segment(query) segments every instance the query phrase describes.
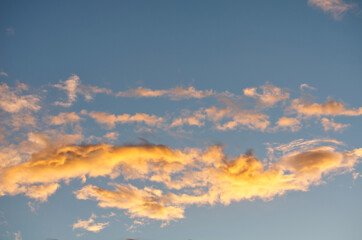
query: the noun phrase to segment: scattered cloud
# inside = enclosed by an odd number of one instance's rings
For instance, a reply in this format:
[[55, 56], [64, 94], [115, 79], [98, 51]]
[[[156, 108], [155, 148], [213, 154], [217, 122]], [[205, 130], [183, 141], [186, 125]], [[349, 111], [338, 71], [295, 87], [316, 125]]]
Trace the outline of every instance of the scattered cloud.
[[76, 229], [83, 229], [92, 232], [98, 232], [105, 228], [109, 223], [109, 222], [100, 223], [96, 223], [94, 219], [98, 217], [96, 215], [92, 214], [90, 218], [87, 220], [78, 220], [78, 222], [74, 223], [73, 226], [73, 230]]
[[346, 128], [350, 126], [350, 124], [335, 123], [333, 119], [331, 120], [330, 120], [326, 118], [322, 118], [321, 120], [324, 130], [326, 131], [330, 130], [339, 131], [341, 132], [342, 131]]
[[21, 111], [38, 111], [41, 107], [39, 104], [40, 99], [39, 96], [35, 95], [22, 95], [22, 91], [27, 90], [28, 88], [25, 84], [21, 83], [17, 83], [19, 84], [14, 88], [9, 87], [6, 83], [2, 83], [0, 86], [0, 109], [1, 109], [9, 113], [17, 113]]
[[326, 12], [332, 15], [334, 19], [339, 20], [343, 17], [344, 13], [351, 9], [355, 7], [355, 5], [353, 4], [349, 4], [345, 2], [342, 0], [308, 0], [308, 4], [312, 6], [317, 7]]

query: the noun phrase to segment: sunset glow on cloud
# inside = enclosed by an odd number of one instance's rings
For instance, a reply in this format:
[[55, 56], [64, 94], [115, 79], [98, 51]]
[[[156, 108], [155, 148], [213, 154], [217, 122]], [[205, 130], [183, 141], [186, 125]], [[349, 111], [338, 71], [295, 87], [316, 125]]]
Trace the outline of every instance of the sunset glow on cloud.
[[0, 89], [0, 239], [8, 240], [35, 239], [51, 240], [74, 239], [154, 240], [281, 239], [360, 239], [362, 232], [359, 228], [360, 214], [362, 160], [361, 47], [359, 4], [352, 0], [313, 0], [280, 3], [268, 1], [256, 2], [172, 2], [102, 2], [72, 1], [30, 3], [21, 0], [21, 7], [8, 0], [0, 4], [0, 36], [1, 40]]

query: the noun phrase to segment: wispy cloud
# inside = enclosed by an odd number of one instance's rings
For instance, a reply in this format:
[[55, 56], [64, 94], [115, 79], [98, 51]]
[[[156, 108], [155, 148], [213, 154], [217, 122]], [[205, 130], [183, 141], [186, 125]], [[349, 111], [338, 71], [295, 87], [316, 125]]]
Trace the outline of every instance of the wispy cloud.
[[92, 214], [90, 218], [87, 220], [79, 220], [75, 223], [73, 225], [73, 230], [76, 229], [83, 229], [92, 232], [98, 232], [105, 228], [109, 223], [109, 222], [100, 223], [102, 222], [96, 223], [94, 219], [98, 217], [94, 214]]
[[325, 12], [330, 13], [333, 17], [334, 19], [339, 20], [343, 17], [344, 13], [353, 8], [357, 5], [353, 4], [349, 4], [345, 2], [342, 0], [308, 0], [308, 3], [309, 5], [317, 7], [321, 9]]
[[24, 110], [37, 111], [42, 107], [39, 104], [40, 100], [39, 96], [35, 95], [22, 95], [22, 92], [28, 89], [28, 87], [24, 84], [20, 84], [20, 83], [14, 88], [9, 87], [6, 83], [2, 83], [0, 86], [0, 109], [10, 113], [17, 113]]
[[8, 35], [15, 35], [15, 29], [13, 27], [9, 27], [5, 29], [5, 30]]
[[[103, 112], [97, 112], [93, 111], [88, 114], [91, 118], [92, 118], [98, 123], [104, 125], [110, 129], [115, 127], [116, 123], [143, 123], [149, 126], [160, 126], [164, 121], [164, 119], [155, 115], [151, 115], [144, 113], [137, 113], [133, 115], [127, 114], [116, 115]], [[87, 114], [84, 110], [82, 114]]]
[[5, 72], [1, 71], [0, 74], [0, 76], [3, 76], [8, 77], [8, 74]]
[[57, 101], [53, 104], [65, 107], [69, 107], [73, 105], [77, 98], [78, 93], [79, 94], [84, 96], [85, 100], [89, 101], [93, 99], [93, 95], [95, 94], [102, 93], [110, 95], [113, 92], [109, 89], [103, 88], [101, 88], [97, 86], [83, 85], [80, 80], [79, 76], [73, 74], [65, 81], [60, 81], [60, 83], [52, 85], [54, 87], [65, 91], [67, 96], [67, 100], [65, 101]]
[[130, 89], [126, 91], [117, 93], [116, 96], [121, 97], [133, 97], [140, 98], [163, 97], [167, 97], [173, 100], [189, 99], [194, 98], [199, 99], [207, 97], [213, 95], [213, 91], [211, 90], [197, 90], [193, 87], [191, 86], [187, 88], [179, 87], [177, 87], [166, 90], [154, 90], [146, 88], [140, 87], [139, 87], [135, 89]]
[[278, 102], [289, 98], [290, 96], [288, 92], [271, 84], [267, 84], [262, 86], [261, 85], [262, 92], [261, 94], [257, 92], [257, 88], [247, 88], [243, 90], [244, 95], [250, 97], [257, 99], [257, 100], [261, 106], [266, 107], [270, 107], [274, 105]]
[[322, 118], [321, 120], [324, 130], [326, 131], [330, 130], [339, 131], [341, 132], [342, 131], [346, 128], [350, 126], [350, 124], [335, 123], [333, 119], [331, 120], [330, 120], [326, 118]]

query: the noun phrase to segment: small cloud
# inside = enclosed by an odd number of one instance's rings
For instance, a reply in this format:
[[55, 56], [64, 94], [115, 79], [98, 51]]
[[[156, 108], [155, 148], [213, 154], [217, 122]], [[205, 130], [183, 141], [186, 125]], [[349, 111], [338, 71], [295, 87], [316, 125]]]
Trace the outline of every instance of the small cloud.
[[103, 136], [105, 137], [103, 138], [106, 138], [111, 140], [115, 140], [119, 137], [119, 133], [115, 132], [109, 132]]
[[350, 4], [346, 3], [342, 0], [308, 0], [308, 4], [315, 7], [322, 9], [324, 12], [329, 13], [332, 15], [335, 20], [340, 20], [347, 11], [355, 7], [357, 5], [353, 4]]
[[94, 214], [92, 214], [90, 218], [87, 220], [78, 220], [78, 222], [73, 224], [73, 230], [78, 228], [86, 230], [92, 232], [98, 232], [106, 227], [109, 223], [109, 222], [100, 223], [96, 223], [94, 219], [98, 217]]
[[317, 89], [305, 83], [304, 83], [300, 85], [300, 89], [302, 90], [306, 89], [315, 90]]
[[342, 131], [346, 128], [350, 126], [350, 124], [335, 123], [333, 119], [331, 120], [330, 120], [326, 118], [322, 118], [322, 120], [321, 121], [325, 131], [331, 130], [338, 131]]
[[259, 87], [263, 90], [261, 94], [257, 92], [257, 88], [247, 88], [243, 90], [245, 96], [251, 97], [257, 99], [258, 102], [261, 106], [266, 107], [270, 107], [277, 103], [277, 102], [288, 99], [290, 96], [288, 92], [271, 84], [266, 84], [266, 85]]
[[6, 29], [6, 33], [9, 35], [14, 35], [15, 33], [15, 32], [14, 28], [10, 27], [9, 27], [7, 28]]
[[276, 123], [278, 128], [286, 129], [288, 128], [293, 132], [300, 130], [301, 126], [301, 124], [299, 120], [295, 118], [281, 117]]
[[3, 76], [8, 77], [8, 74], [5, 72], [1, 71], [0, 74], [0, 76]]

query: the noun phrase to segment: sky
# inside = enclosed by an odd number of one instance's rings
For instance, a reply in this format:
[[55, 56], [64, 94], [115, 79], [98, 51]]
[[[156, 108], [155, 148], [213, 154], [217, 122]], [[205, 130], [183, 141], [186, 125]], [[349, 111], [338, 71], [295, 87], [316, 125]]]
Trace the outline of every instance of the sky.
[[341, 0], [167, 1], [16, 1], [2, 0], [0, 4], [0, 240], [217, 240], [221, 239], [320, 240], [362, 240], [362, 136], [362, 3], [357, 0]]

